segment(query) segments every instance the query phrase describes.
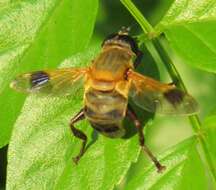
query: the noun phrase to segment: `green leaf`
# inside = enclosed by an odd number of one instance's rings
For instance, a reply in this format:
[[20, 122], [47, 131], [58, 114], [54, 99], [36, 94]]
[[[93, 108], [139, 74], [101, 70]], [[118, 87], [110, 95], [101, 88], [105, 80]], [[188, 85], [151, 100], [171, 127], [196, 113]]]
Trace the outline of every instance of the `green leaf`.
[[9, 88], [10, 82], [18, 73], [47, 68], [54, 68], [65, 58], [84, 49], [87, 45], [90, 39], [92, 33], [97, 10], [97, 0], [88, 0], [83, 3], [81, 1], [69, 0], [64, 0], [60, 1], [54, 0], [35, 0], [33, 1], [5, 1], [0, 11], [0, 77], [0, 108], [0, 119], [1, 123], [0, 128], [0, 148], [6, 144], [7, 144], [11, 135], [12, 127], [19, 113], [25, 99], [25, 96], [18, 94]]
[[155, 170], [153, 166], [150, 167], [145, 170], [141, 168], [138, 173], [134, 174], [137, 177], [129, 178], [127, 183], [125, 185], [124, 189], [126, 190], [137, 189], [147, 190], [170, 189], [180, 190], [185, 189], [195, 189], [199, 190], [208, 189], [207, 181], [205, 175], [205, 171], [204, 169], [196, 148], [196, 140], [194, 137], [187, 139], [173, 147], [169, 149], [162, 156], [161, 154], [161, 159], [163, 163], [167, 167], [164, 173], [158, 174]]
[[161, 21], [155, 28], [157, 32], [164, 32], [168, 39], [171, 45], [184, 61], [188, 64], [197, 68], [207, 71], [216, 73], [216, 67], [215, 63], [216, 57], [216, 42], [215, 38], [216, 26], [216, 0], [176, 0], [174, 2]]
[[[112, 139], [99, 135], [95, 134], [87, 121], [82, 121], [75, 125], [86, 133], [88, 137], [89, 147], [86, 153], [82, 158], [76, 167], [72, 161], [72, 157], [76, 155], [80, 149], [81, 141], [72, 135], [69, 126], [70, 118], [78, 112], [82, 107], [82, 97], [83, 92], [80, 91], [74, 98], [41, 97], [33, 96], [28, 97], [20, 115], [15, 125], [14, 130], [9, 147], [8, 157], [7, 188], [10, 189], [75, 189], [111, 189], [123, 178], [130, 166], [131, 162], [135, 162], [139, 154], [140, 149], [137, 134], [128, 139]], [[96, 53], [91, 48], [91, 52], [86, 52], [77, 55], [65, 62], [63, 66], [79, 66], [84, 65], [89, 62]]]

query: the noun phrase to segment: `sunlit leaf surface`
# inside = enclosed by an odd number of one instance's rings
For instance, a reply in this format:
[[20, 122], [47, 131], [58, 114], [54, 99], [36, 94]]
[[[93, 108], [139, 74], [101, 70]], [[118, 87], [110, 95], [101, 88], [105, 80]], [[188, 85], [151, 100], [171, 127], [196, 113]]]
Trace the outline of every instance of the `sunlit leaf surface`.
[[36, 0], [32, 1], [2, 1], [3, 5], [0, 9], [0, 92], [0, 122], [0, 147], [8, 143], [11, 133], [12, 127], [22, 107], [25, 96], [18, 94], [9, 88], [10, 81], [19, 73], [35, 70], [40, 70], [46, 68], [54, 68], [65, 58], [84, 49], [87, 45], [91, 36], [97, 11], [97, 0], [87, 0], [84, 4], [80, 1], [68, 0], [56, 1], [58, 0]]
[[216, 58], [216, 40], [215, 36], [216, 28], [216, 0], [175, 0], [168, 11], [160, 22], [156, 27], [157, 32], [165, 32], [166, 35], [171, 45], [180, 56], [186, 63], [203, 70], [216, 73], [216, 66], [215, 62]]
[[208, 189], [208, 186], [206, 178], [204, 169], [196, 148], [196, 138], [190, 138], [186, 140], [171, 148], [162, 155], [161, 154], [161, 159], [167, 168], [165, 172], [161, 174], [159, 174], [155, 171], [153, 167], [150, 167], [145, 170], [139, 170], [135, 177], [128, 179], [124, 189], [129, 190], [133, 189], [140, 190], [155, 190], [162, 189], [166, 190], [171, 189], [179, 190], [186, 189]]

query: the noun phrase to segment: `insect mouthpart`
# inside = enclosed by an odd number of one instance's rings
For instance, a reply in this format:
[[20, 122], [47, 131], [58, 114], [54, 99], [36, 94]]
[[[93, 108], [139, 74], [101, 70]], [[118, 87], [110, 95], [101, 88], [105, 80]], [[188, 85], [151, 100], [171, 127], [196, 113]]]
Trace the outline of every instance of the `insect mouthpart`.
[[124, 25], [118, 33], [120, 35], [128, 35], [130, 31], [130, 27], [126, 27]]

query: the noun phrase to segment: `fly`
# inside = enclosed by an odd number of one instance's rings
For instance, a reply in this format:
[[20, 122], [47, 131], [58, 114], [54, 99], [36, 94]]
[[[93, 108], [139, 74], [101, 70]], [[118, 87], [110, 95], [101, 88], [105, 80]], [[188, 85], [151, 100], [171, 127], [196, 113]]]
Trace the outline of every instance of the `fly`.
[[84, 103], [83, 108], [71, 119], [70, 126], [72, 132], [74, 136], [82, 140], [82, 145], [78, 155], [72, 159], [77, 164], [86, 151], [87, 137], [85, 133], [75, 127], [75, 123], [86, 118], [90, 123], [93, 128], [101, 134], [110, 138], [119, 138], [125, 136], [125, 128], [122, 123], [123, 119], [127, 117], [133, 121], [139, 136], [139, 143], [141, 147], [151, 159], [157, 168], [158, 172], [164, 171], [165, 167], [157, 159], [144, 143], [144, 136], [141, 124], [136, 114], [128, 102], [129, 96], [133, 100], [135, 104], [145, 110], [162, 114], [189, 115], [195, 114], [198, 110], [198, 105], [193, 97], [177, 88], [174, 84], [165, 84], [136, 72], [135, 69], [140, 63], [142, 58], [142, 53], [139, 49], [135, 39], [128, 35], [128, 31], [124, 29], [117, 33], [109, 35], [102, 44], [102, 49], [98, 56], [92, 62], [87, 68], [67, 68], [55, 70], [46, 70], [27, 73], [17, 76], [15, 80], [11, 82], [11, 87], [22, 92], [72, 95], [77, 88], [84, 87], [84, 96], [83, 94]]

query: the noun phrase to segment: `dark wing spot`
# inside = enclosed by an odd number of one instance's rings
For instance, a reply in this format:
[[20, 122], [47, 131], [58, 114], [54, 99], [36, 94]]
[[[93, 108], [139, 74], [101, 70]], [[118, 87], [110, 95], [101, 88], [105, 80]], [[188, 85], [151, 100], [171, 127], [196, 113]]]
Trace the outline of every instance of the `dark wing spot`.
[[49, 76], [46, 72], [42, 71], [36, 71], [38, 72], [33, 72], [31, 75], [30, 84], [31, 82], [31, 87], [36, 87], [45, 83], [49, 80]]
[[176, 89], [172, 89], [172, 90], [167, 91], [169, 92], [164, 93], [164, 97], [172, 104], [175, 106], [179, 104], [183, 101], [184, 96], [184, 92], [183, 92], [180, 90]]

